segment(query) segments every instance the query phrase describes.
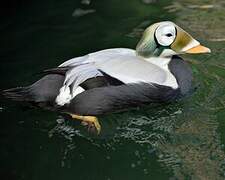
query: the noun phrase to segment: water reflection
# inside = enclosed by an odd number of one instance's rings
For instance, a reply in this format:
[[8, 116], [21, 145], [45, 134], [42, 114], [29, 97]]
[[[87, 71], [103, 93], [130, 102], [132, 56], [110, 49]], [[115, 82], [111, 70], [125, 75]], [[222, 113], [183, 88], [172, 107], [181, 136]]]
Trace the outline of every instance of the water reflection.
[[[96, 11], [97, 10], [93, 9], [88, 8], [90, 9], [84, 8], [86, 9], [82, 8], [77, 8], [73, 11], [72, 16], [77, 18], [83, 16], [87, 15], [88, 14], [95, 13]], [[86, 6], [90, 5], [91, 1], [92, 0], [83, 0], [80, 2], [82, 5], [86, 5]]]
[[133, 29], [132, 32], [131, 32], [128, 34], [127, 35], [128, 37], [135, 38], [140, 38], [142, 34], [146, 27], [149, 27], [147, 26], [151, 25], [151, 21], [147, 20], [143, 22]]
[[82, 4], [86, 5], [90, 5], [91, 1], [92, 0], [82, 0], [81, 3]]
[[[100, 136], [94, 136], [86, 132], [84, 128], [80, 127], [77, 122], [76, 126], [67, 119], [61, 116], [56, 120], [57, 122], [56, 126], [51, 130], [49, 132], [49, 136], [51, 137], [60, 135], [64, 137], [68, 143], [64, 146], [64, 155], [62, 161], [63, 167], [65, 164], [65, 160], [70, 161], [71, 155], [74, 153], [72, 148], [76, 147], [76, 141], [73, 136], [78, 136], [84, 139], [88, 142], [97, 147], [107, 149], [114, 152], [118, 148], [123, 147], [125, 142], [131, 142], [136, 144], [146, 151], [139, 152], [137, 149], [134, 153], [136, 157], [136, 161], [131, 163], [131, 168], [136, 168], [144, 166], [143, 171], [146, 175], [148, 174], [150, 169], [146, 168], [144, 165], [146, 160], [156, 155], [159, 159], [158, 161], [163, 164], [168, 166], [169, 169], [174, 168], [178, 166], [179, 158], [174, 158], [178, 155], [172, 155], [175, 157], [172, 159], [170, 154], [165, 155], [166, 151], [160, 148], [170, 140], [169, 136], [173, 134], [179, 123], [179, 118], [178, 117], [182, 115], [182, 105], [172, 104], [174, 105], [155, 107], [155, 110], [152, 110], [152, 108], [146, 107], [140, 110], [135, 110], [128, 112], [120, 114], [111, 115], [107, 117], [102, 118], [102, 127], [103, 131]], [[110, 159], [110, 155], [105, 158]]]
[[93, 9], [84, 9], [78, 8], [77, 10], [76, 8], [72, 14], [73, 17], [80, 17], [88, 14], [93, 13], [97, 10]]

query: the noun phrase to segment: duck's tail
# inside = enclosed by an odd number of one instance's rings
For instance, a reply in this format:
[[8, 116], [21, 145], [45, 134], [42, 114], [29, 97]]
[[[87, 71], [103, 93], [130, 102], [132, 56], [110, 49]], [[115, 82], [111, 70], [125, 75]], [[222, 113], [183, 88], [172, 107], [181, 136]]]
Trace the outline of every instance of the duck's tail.
[[45, 76], [39, 80], [29, 86], [23, 87], [18, 87], [0, 91], [0, 95], [3, 95], [3, 97], [16, 101], [27, 102], [33, 105], [44, 106], [55, 106], [55, 100], [58, 94], [60, 89], [63, 85], [64, 80], [64, 76], [56, 74], [51, 74]]
[[15, 101], [32, 101], [34, 100], [32, 95], [31, 95], [29, 86], [27, 87], [18, 87], [5, 90], [4, 90], [0, 93], [5, 97], [9, 99], [11, 99]]

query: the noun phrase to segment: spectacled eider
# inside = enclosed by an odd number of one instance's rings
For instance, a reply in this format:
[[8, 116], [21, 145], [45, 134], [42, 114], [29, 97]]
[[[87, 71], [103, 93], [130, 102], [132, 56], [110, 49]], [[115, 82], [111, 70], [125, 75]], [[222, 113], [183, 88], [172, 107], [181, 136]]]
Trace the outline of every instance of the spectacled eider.
[[185, 95], [191, 88], [192, 76], [192, 71], [186, 62], [177, 55], [187, 53], [209, 53], [211, 50], [203, 46], [189, 34], [172, 22], [166, 21], [153, 24], [145, 30], [141, 39], [136, 48], [136, 51], [132, 49], [122, 48], [107, 49], [79, 57], [74, 58], [65, 62], [56, 68], [46, 70], [47, 75], [28, 87], [22, 87], [10, 89], [3, 92], [6, 96], [14, 100], [32, 102], [41, 105], [49, 105], [70, 114], [73, 118], [88, 122], [92, 122], [99, 133], [101, 127], [96, 116], [111, 112], [120, 111], [128, 108], [150, 103], [168, 102], [176, 98], [181, 95]]

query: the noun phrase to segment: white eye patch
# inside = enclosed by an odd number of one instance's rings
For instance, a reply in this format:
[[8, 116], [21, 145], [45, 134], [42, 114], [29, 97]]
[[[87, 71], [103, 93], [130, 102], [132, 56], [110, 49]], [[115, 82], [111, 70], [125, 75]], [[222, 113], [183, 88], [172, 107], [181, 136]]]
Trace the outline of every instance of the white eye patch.
[[155, 34], [156, 39], [160, 45], [164, 46], [168, 46], [172, 44], [175, 39], [176, 35], [176, 30], [174, 25], [172, 24], [165, 24], [161, 25], [156, 29]]

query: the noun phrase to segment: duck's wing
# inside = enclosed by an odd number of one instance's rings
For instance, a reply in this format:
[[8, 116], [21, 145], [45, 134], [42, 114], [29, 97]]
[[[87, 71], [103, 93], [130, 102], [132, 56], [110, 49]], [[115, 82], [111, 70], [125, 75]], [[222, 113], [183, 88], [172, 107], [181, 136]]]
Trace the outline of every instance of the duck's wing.
[[114, 59], [115, 59], [119, 56], [126, 56], [124, 55], [129, 54], [134, 51], [133, 50], [120, 48], [116, 49], [110, 49], [104, 50], [89, 54], [84, 56], [71, 59], [67, 61], [62, 64], [57, 68], [46, 70], [46, 72], [55, 73], [59, 74], [63, 73], [65, 74], [65, 78], [61, 93], [59, 94], [63, 95], [67, 94], [69, 97], [69, 93], [70, 91], [73, 98], [76, 94], [76, 90], [80, 84], [91, 78], [99, 77], [100, 76], [104, 76], [105, 72], [103, 72], [100, 67], [99, 69], [96, 65], [96, 63], [100, 64], [104, 64], [104, 62]]
[[137, 57], [134, 52], [126, 54], [121, 54], [111, 58], [105, 61], [104, 60], [95, 62], [95, 66], [96, 68], [112, 77], [119, 80], [125, 84], [134, 83], [144, 82], [145, 83], [150, 83], [163, 84], [165, 81], [167, 77], [167, 72], [161, 68], [155, 65]]
[[103, 76], [105, 74], [124, 83], [125, 84], [143, 82], [151, 84], [152, 83], [161, 84], [165, 81], [166, 77], [166, 73], [162, 69], [157, 66], [146, 61], [140, 59], [135, 55], [135, 51], [131, 49], [119, 48], [114, 49], [109, 49], [100, 51], [86, 55], [86, 56], [75, 58], [65, 62], [58, 67], [60, 68], [67, 67], [71, 68], [65, 73], [65, 79], [64, 84], [60, 92], [59, 96], [67, 94], [68, 98], [66, 99], [72, 99], [76, 95], [75, 91], [79, 85], [88, 79], [93, 78], [99, 76]]
[[64, 63], [59, 66], [60, 68], [67, 67], [71, 68], [66, 72], [66, 76], [64, 84], [68, 86], [74, 83], [73, 87], [75, 87], [87, 79], [98, 76], [103, 76], [104, 73], [126, 84], [131, 83], [143, 82], [148, 83], [152, 82], [153, 83], [162, 84], [165, 80], [167, 75], [165, 71], [157, 66], [148, 62], [138, 58], [135, 54], [135, 51], [131, 49], [119, 48], [114, 49], [109, 49], [89, 54], [85, 56], [72, 59]]

